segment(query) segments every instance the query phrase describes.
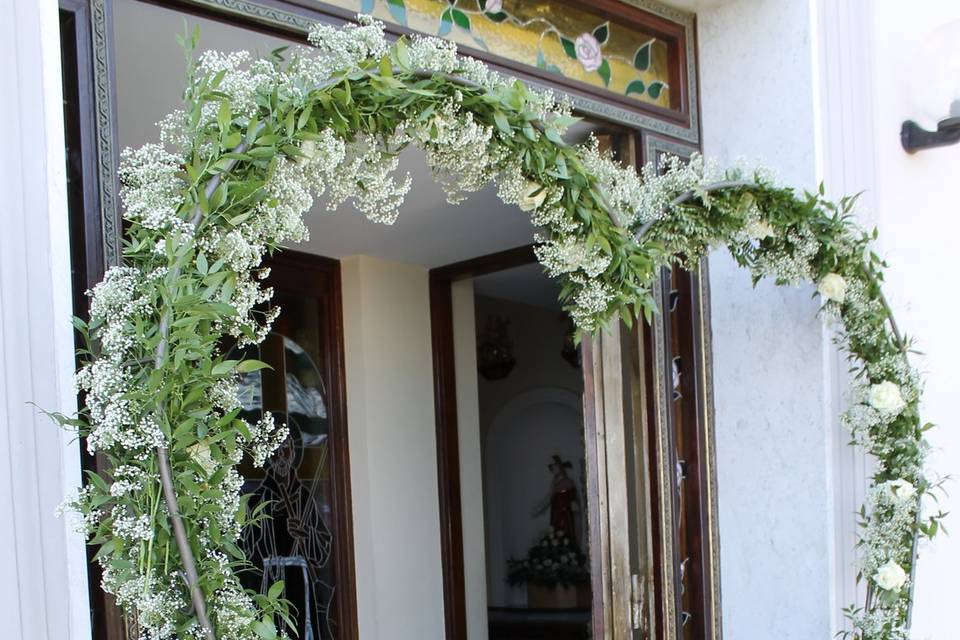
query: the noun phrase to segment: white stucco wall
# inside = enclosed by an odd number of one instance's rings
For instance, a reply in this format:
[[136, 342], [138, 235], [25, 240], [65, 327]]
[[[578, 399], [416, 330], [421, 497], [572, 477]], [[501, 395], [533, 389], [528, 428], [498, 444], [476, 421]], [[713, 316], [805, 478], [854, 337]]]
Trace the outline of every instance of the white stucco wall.
[[342, 260], [343, 300], [348, 432], [349, 436], [360, 637], [364, 640], [420, 640], [444, 636], [436, 446], [428, 277], [426, 268], [355, 255]]
[[[781, 289], [766, 281], [753, 290], [749, 277], [723, 252], [710, 257], [723, 629], [724, 636], [738, 640], [828, 638], [834, 633], [832, 587], [833, 571], [828, 444], [833, 423], [823, 414], [831, 392], [824, 378], [831, 355], [810, 286]], [[706, 8], [698, 14], [704, 153], [727, 164], [742, 159], [775, 168], [784, 183], [809, 188], [818, 182], [816, 126], [817, 117], [811, 7], [808, 1], [740, 0]]]
[[[823, 179], [831, 196], [865, 191], [858, 214], [864, 225], [880, 227], [879, 251], [891, 264], [885, 288], [900, 322], [925, 354], [913, 357], [928, 379], [922, 415], [944, 427], [932, 432], [931, 470], [943, 475], [957, 471], [960, 455], [952, 372], [960, 355], [954, 319], [960, 310], [949, 276], [955, 271], [953, 246], [959, 229], [955, 181], [960, 164], [960, 146], [908, 155], [899, 147], [900, 122], [916, 118], [931, 129], [960, 95], [960, 5], [951, 0], [923, 0], [909, 4], [863, 0], [707, 0], [686, 4], [698, 10], [705, 153], [722, 159], [757, 158], [777, 170], [786, 184], [811, 188]], [[835, 418], [843, 403], [843, 364], [812, 312], [809, 291], [776, 290], [763, 284], [756, 293], [727, 258], [714, 257], [711, 266], [717, 417], [724, 631], [727, 637], [822, 637], [844, 623], [839, 607], [861, 600], [853, 585], [852, 544], [856, 530], [849, 512], [861, 502], [869, 462], [847, 446]], [[921, 547], [912, 635], [919, 640], [955, 637], [956, 631], [948, 613], [955, 597], [955, 574], [960, 565], [960, 545], [946, 536]], [[960, 500], [953, 496], [935, 507], [956, 513]], [[782, 440], [755, 440], [774, 431]]]
[[[872, 79], [874, 158], [877, 178], [876, 219], [880, 232], [880, 250], [889, 263], [886, 291], [902, 327], [916, 340], [916, 348], [924, 353], [912, 357], [927, 380], [921, 411], [924, 419], [939, 426], [928, 434], [933, 447], [928, 465], [932, 472], [941, 476], [960, 473], [960, 410], [957, 403], [957, 364], [960, 360], [960, 339], [957, 327], [960, 308], [955, 277], [957, 270], [957, 242], [960, 237], [960, 205], [958, 201], [958, 177], [960, 173], [960, 145], [906, 154], [899, 145], [900, 122], [911, 118], [932, 129], [937, 120], [946, 116], [951, 101], [960, 98], [960, 3], [953, 0], [918, 0], [905, 7], [898, 3], [876, 2], [867, 17], [875, 56]], [[960, 569], [960, 485], [955, 480], [947, 485], [950, 496], [929, 507], [951, 512], [945, 524], [952, 535], [944, 535], [921, 547], [918, 567], [912, 637], [918, 640], [945, 640], [956, 637], [957, 574]]]

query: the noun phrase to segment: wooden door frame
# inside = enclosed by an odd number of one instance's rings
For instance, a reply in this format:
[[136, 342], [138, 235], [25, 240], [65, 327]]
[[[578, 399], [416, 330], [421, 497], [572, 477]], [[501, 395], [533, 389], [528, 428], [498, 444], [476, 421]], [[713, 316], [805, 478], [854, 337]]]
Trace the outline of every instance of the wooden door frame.
[[347, 412], [341, 266], [339, 260], [299, 251], [284, 249], [265, 259], [263, 264], [271, 270], [265, 284], [288, 295], [325, 296], [329, 303], [323, 311], [324, 316], [318, 319], [319, 329], [328, 358], [319, 366], [327, 384], [326, 404], [328, 415], [331, 475], [334, 516], [332, 524], [333, 544], [331, 553], [336, 579], [335, 605], [338, 640], [358, 640], [359, 636], [350, 463]]
[[[63, 0], [62, 5], [76, 5], [85, 9], [89, 28], [84, 30], [92, 52], [82, 71], [89, 94], [90, 134], [94, 160], [92, 196], [97, 206], [85, 208], [84, 233], [96, 241], [88, 247], [90, 259], [86, 266], [89, 285], [99, 281], [105, 267], [119, 262], [121, 224], [119, 215], [117, 171], [119, 144], [116, 125], [116, 83], [113, 45], [112, 0]], [[567, 95], [578, 112], [631, 130], [633, 134], [642, 137], [645, 157], [651, 150], [696, 149], [700, 139], [700, 127], [694, 15], [659, 4], [654, 0], [621, 0], [623, 6], [612, 0], [602, 0], [604, 9], [619, 17], [621, 12], [639, 16], [638, 10], [681, 25], [682, 29], [672, 30], [685, 58], [686, 67], [678, 81], [684, 94], [686, 126], [642, 107], [626, 109], [599, 92], [567, 86], [551, 77], [540, 77], [530, 69], [517, 69], [492, 61], [497, 66], [537, 87], [555, 89]], [[351, 18], [342, 11], [311, 0], [135, 0], [302, 42], [310, 27], [319, 22], [338, 24], [349, 22]], [[456, 477], [456, 509], [443, 507], [441, 529], [444, 548], [444, 611], [459, 611], [447, 623], [447, 638], [465, 638], [465, 611], [462, 576], [458, 583], [450, 578], [446, 562], [449, 557], [453, 567], [463, 566], [462, 534], [462, 524], [451, 519], [459, 519], [459, 456], [448, 469], [438, 468], [442, 479]], [[438, 407], [438, 446], [457, 454], [456, 415], [444, 417]], [[436, 286], [431, 277], [431, 317], [436, 313], [439, 325], [451, 311], [449, 287]], [[439, 360], [435, 350], [435, 367], [449, 384], [455, 381], [450, 361]], [[453, 278], [454, 273], [437, 269], [436, 279]], [[468, 262], [460, 263], [461, 277], [468, 277]], [[388, 25], [391, 36], [405, 32], [402, 28]], [[461, 544], [459, 554], [450, 546], [452, 556], [447, 556], [447, 545]], [[473, 275], [481, 275], [483, 265], [473, 265]]]

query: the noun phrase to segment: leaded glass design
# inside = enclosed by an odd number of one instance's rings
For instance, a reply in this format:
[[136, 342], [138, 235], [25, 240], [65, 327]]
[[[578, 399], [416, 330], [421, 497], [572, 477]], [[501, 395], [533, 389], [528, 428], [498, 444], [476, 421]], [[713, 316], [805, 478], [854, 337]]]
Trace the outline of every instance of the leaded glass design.
[[579, 6], [542, 0], [325, 0], [329, 4], [374, 16], [379, 19], [430, 35], [436, 35], [508, 60], [557, 74], [567, 79], [579, 81], [645, 103], [670, 109], [670, 47], [666, 41], [635, 27], [612, 22], [586, 4]]
[[268, 516], [260, 525], [246, 528], [242, 546], [253, 568], [243, 575], [245, 586], [263, 592], [280, 579], [284, 584], [284, 595], [295, 607], [296, 637], [305, 640], [328, 640], [336, 637], [332, 614], [336, 585], [332, 560], [333, 535], [329, 457], [329, 431], [325, 383], [311, 355], [296, 341], [278, 334], [271, 334], [261, 347], [249, 347], [242, 351], [243, 357], [265, 360], [273, 369], [244, 374], [241, 379], [240, 394], [244, 417], [252, 422], [258, 420], [264, 411], [272, 412], [276, 421], [286, 423], [291, 434], [270, 459], [257, 478], [252, 469], [245, 469], [245, 492], [250, 493], [250, 510]]

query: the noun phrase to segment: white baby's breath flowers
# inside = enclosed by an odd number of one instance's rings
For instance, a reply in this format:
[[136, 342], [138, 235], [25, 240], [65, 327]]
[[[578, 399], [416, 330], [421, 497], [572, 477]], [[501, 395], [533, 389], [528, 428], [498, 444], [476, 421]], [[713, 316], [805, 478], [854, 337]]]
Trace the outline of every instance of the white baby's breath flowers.
[[882, 589], [889, 591], [898, 591], [907, 581], [907, 575], [903, 568], [893, 560], [889, 560], [888, 562], [878, 568], [874, 578], [875, 583]]
[[753, 220], [746, 225], [745, 230], [749, 238], [759, 241], [775, 236], [774, 228], [767, 222], [763, 220]]
[[[99, 527], [131, 542], [120, 573], [105, 563], [103, 585], [137, 620], [144, 639], [201, 638], [198, 625], [177, 630], [189, 605], [180, 576], [158, 574], [142, 556], [166, 515], [158, 497], [152, 450], [174, 444], [176, 426], [138, 387], [151, 367], [159, 308], [176, 295], [173, 261], [180, 250], [192, 257], [180, 279], [231, 311], [211, 313], [212, 332], [231, 335], [241, 345], [262, 342], [280, 308], [260, 311], [273, 296], [260, 265], [265, 252], [308, 237], [303, 217], [322, 193], [331, 208], [349, 200], [373, 221], [392, 223], [410, 187], [410, 179], [395, 179], [399, 151], [411, 143], [421, 148], [452, 203], [494, 179], [500, 199], [527, 212], [538, 231], [537, 257], [550, 274], [565, 279], [569, 313], [580, 328], [592, 332], [635, 292], [652, 284], [635, 264], [649, 264], [650, 274], [673, 261], [694, 269], [708, 248], [728, 244], [758, 277], [772, 276], [781, 284], [814, 279], [822, 270], [823, 234], [807, 219], [773, 227], [765, 203], [784, 195], [775, 191], [754, 195], [770, 181], [758, 173], [743, 191], [711, 191], [716, 182], [742, 179], [695, 155], [687, 162], [675, 157], [637, 171], [619, 164], [593, 139], [573, 157], [564, 150], [556, 167], [544, 166], [539, 157], [517, 154], [501, 121], [494, 127], [464, 105], [476, 85], [502, 98], [517, 87], [475, 59], [458, 57], [455, 43], [423, 36], [409, 39], [402, 67], [420, 78], [455, 76], [459, 85], [443, 85], [444, 97], [431, 103], [430, 114], [401, 106], [394, 131], [373, 131], [373, 124], [339, 134], [319, 120], [274, 128], [299, 132], [271, 160], [269, 170], [250, 170], [255, 189], [247, 204], [218, 209], [196, 231], [190, 223], [195, 188], [186, 183], [190, 159], [217, 160], [218, 145], [197, 134], [222, 128], [219, 100], [205, 100], [197, 121], [180, 110], [161, 121], [162, 140], [176, 151], [152, 144], [124, 154], [121, 178], [127, 221], [140, 245], [132, 251], [132, 266], [112, 268], [91, 294], [92, 335], [102, 351], [76, 374], [77, 388], [86, 394], [90, 451], [103, 451], [123, 462], [114, 471], [109, 490], [98, 494], [89, 487], [66, 505], [82, 514], [81, 528], [89, 535]], [[842, 318], [844, 337], [862, 353], [880, 354], [862, 365], [867, 379], [885, 381], [860, 387], [843, 420], [856, 441], [878, 458], [889, 481], [870, 488], [859, 564], [863, 575], [891, 595], [902, 591], [910, 561], [904, 542], [913, 536], [923, 479], [923, 440], [887, 429], [919, 395], [919, 377], [893, 343], [872, 279], [850, 265], [864, 263], [865, 250], [852, 226], [827, 241], [837, 257], [836, 271], [817, 282], [819, 293]], [[237, 447], [193, 443], [185, 452], [210, 483], [217, 474], [223, 478], [203, 494], [181, 486], [207, 515], [190, 521], [201, 549], [201, 573], [221, 581], [209, 595], [219, 639], [252, 640], [255, 609], [213, 539], [239, 540], [242, 478], [234, 467], [245, 454], [261, 467], [289, 435], [268, 413], [254, 424], [216, 424], [240, 404], [234, 377], [201, 380], [206, 416], [196, 420], [209, 429], [235, 429]], [[374, 75], [389, 49], [380, 24], [364, 16], [357, 27], [317, 26], [309, 36], [316, 49], [295, 51], [288, 66], [244, 54], [204, 53], [196, 70], [227, 102], [233, 133], [282, 108], [295, 115], [325, 87]], [[525, 117], [524, 137], [537, 143], [561, 133], [570, 120], [570, 107], [547, 91], [523, 91], [523, 112], [510, 114], [512, 128]], [[905, 596], [895, 596], [851, 617], [865, 640], [904, 640]], [[581, 61], [588, 68], [601, 62], [591, 38], [582, 38]], [[171, 359], [180, 357], [178, 367], [194, 367], [196, 350], [171, 345]], [[610, 222], [623, 228], [623, 246], [612, 236], [590, 235]], [[584, 173], [576, 185], [557, 177], [575, 169]], [[643, 229], [648, 235], [632, 246], [630, 236]], [[165, 363], [156, 374], [183, 373]], [[718, 211], [727, 222], [718, 226], [708, 214]], [[183, 466], [184, 456], [172, 447], [174, 464]], [[556, 532], [541, 545], [561, 545]], [[243, 199], [242, 189], [229, 190], [229, 199]], [[563, 555], [560, 563], [577, 562], [576, 556]], [[394, 74], [400, 54], [391, 53]], [[195, 336], [181, 329], [185, 342]]]
[[847, 287], [847, 283], [843, 277], [836, 273], [829, 273], [823, 277], [818, 285], [818, 291], [825, 300], [843, 304]]
[[890, 381], [884, 381], [871, 386], [869, 392], [869, 404], [879, 411], [892, 414], [898, 413], [905, 407], [905, 403], [898, 385]]

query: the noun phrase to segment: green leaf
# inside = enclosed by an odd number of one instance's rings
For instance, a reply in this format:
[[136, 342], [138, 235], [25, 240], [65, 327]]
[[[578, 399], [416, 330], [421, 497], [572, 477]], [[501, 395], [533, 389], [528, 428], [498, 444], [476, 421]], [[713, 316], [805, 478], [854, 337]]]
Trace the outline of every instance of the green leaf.
[[238, 360], [224, 360], [214, 366], [211, 372], [212, 376], [223, 376], [232, 373], [238, 364]]
[[611, 75], [611, 69], [608, 61], [605, 57], [597, 70], [598, 75], [602, 78], [605, 87], [609, 86]]
[[200, 252], [197, 256], [196, 261], [197, 269], [202, 275], [206, 275], [208, 271], [208, 262], [206, 257], [204, 253]]
[[409, 55], [409, 51], [405, 39], [401, 38], [396, 41], [396, 49], [397, 61], [404, 70], [410, 70], [411, 63]]
[[597, 27], [593, 32], [593, 36], [597, 40], [599, 44], [603, 45], [607, 40], [609, 36], [609, 21]]
[[217, 118], [218, 125], [222, 132], [224, 131], [229, 127], [231, 119], [231, 113], [229, 101], [222, 101], [219, 108]]
[[647, 89], [647, 94], [652, 98], [657, 100], [660, 96], [662, 91], [666, 86], [663, 82], [655, 81], [649, 85]]
[[560, 41], [563, 48], [567, 55], [571, 58], [575, 60], [577, 59], [576, 47], [574, 41], [567, 38], [563, 36], [560, 36]]
[[650, 41], [638, 48], [635, 53], [633, 63], [634, 68], [642, 72], [648, 71], [651, 61], [651, 49], [652, 41]]
[[508, 119], [504, 113], [500, 111], [496, 111], [494, 114], [494, 120], [496, 125], [500, 131], [506, 134], [511, 134], [512, 130]]
[[272, 368], [267, 363], [253, 359], [248, 359], [240, 362], [236, 369], [240, 373], [246, 373], [260, 370], [266, 368]]
[[462, 11], [458, 9], [454, 8], [451, 10], [454, 23], [458, 26], [467, 31], [470, 31], [470, 21], [468, 16]]
[[380, 75], [384, 77], [392, 77], [393, 73], [392, 64], [389, 56], [385, 55], [380, 59], [379, 67]]
[[254, 626], [254, 630], [261, 639], [265, 640], [275, 640], [277, 636], [276, 630], [274, 624], [266, 618], [265, 619], [257, 621]]
[[644, 82], [641, 80], [632, 80], [627, 86], [625, 91], [625, 95], [637, 94], [641, 95], [645, 92], [646, 88]]
[[272, 600], [276, 600], [282, 594], [284, 587], [284, 581], [281, 580], [276, 582], [269, 588], [267, 596]]
[[502, 11], [497, 12], [486, 12], [484, 15], [490, 20], [496, 23], [500, 23], [506, 20], [509, 16], [506, 12]]

